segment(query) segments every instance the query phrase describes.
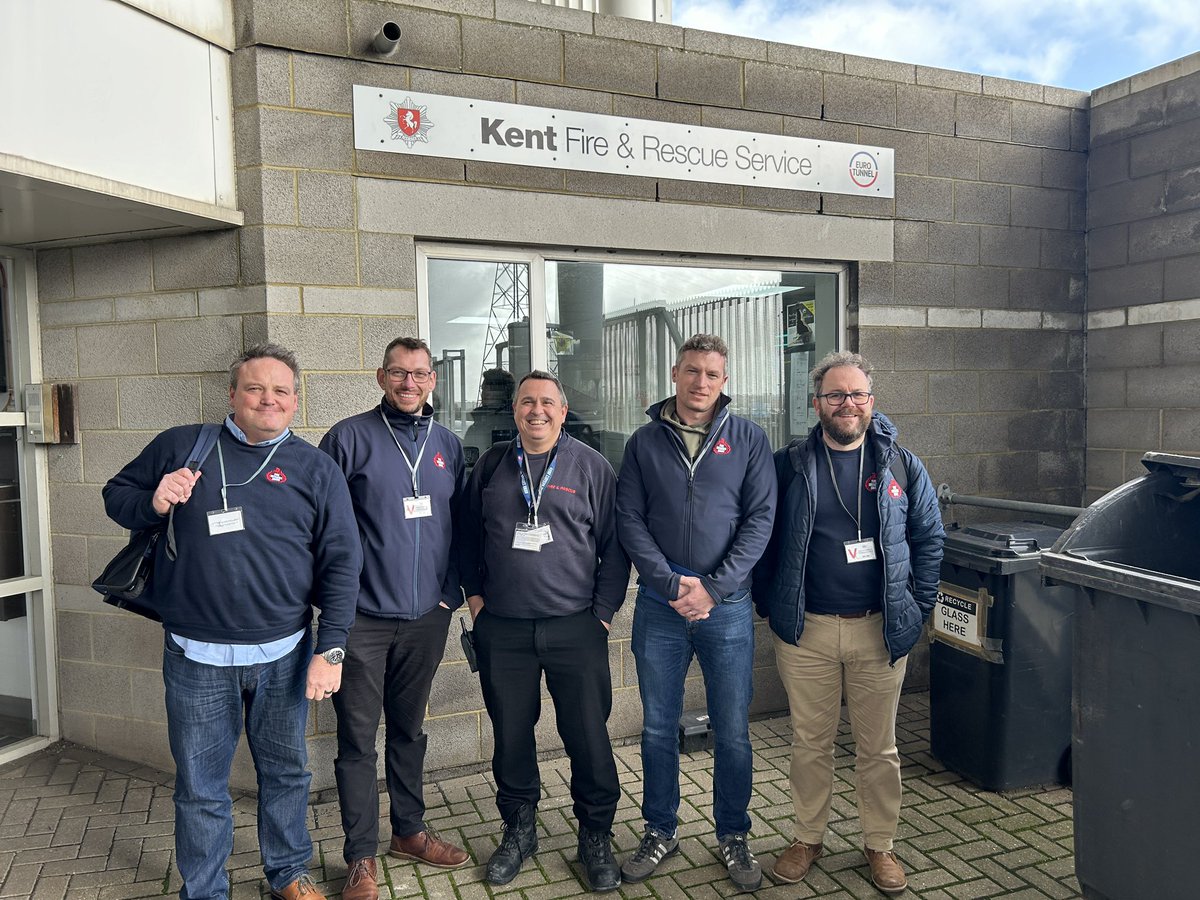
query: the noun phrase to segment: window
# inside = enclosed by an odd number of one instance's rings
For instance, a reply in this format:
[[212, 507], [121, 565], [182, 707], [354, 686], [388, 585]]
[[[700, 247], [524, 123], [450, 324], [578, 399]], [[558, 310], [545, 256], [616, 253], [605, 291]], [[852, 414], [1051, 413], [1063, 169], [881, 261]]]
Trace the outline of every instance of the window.
[[[470, 464], [491, 442], [510, 439], [515, 432], [510, 409], [513, 384], [532, 368], [547, 369], [563, 381], [569, 408], [566, 430], [603, 453], [617, 468], [626, 439], [646, 420], [646, 407], [674, 393], [671, 372], [679, 345], [695, 332], [720, 334], [730, 346], [728, 391], [734, 411], [762, 425], [777, 449], [815, 425], [809, 374], [816, 359], [838, 346], [843, 268], [834, 266], [733, 268], [652, 261], [566, 258], [530, 253], [427, 247], [422, 302], [422, 333], [429, 335], [438, 371], [438, 419], [463, 438]], [[531, 342], [529, 335], [543, 332], [545, 342]]]

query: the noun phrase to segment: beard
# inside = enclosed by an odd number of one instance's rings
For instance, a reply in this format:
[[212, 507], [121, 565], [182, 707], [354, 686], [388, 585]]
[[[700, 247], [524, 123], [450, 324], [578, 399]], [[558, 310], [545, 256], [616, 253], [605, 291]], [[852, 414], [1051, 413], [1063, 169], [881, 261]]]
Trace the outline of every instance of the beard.
[[871, 421], [871, 413], [866, 411], [858, 411], [856, 415], [852, 417], [840, 416], [822, 411], [819, 416], [823, 431], [832, 441], [843, 446], [847, 446], [859, 440], [865, 433]]

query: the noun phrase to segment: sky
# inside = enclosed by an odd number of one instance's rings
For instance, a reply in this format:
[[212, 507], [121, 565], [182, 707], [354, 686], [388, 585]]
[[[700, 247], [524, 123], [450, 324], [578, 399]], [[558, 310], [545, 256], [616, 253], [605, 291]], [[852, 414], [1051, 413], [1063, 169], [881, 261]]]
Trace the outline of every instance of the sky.
[[863, 56], [971, 72], [1088, 91], [1200, 50], [1200, 18], [1191, 0], [825, 0], [672, 0], [672, 23], [679, 26], [745, 36]]

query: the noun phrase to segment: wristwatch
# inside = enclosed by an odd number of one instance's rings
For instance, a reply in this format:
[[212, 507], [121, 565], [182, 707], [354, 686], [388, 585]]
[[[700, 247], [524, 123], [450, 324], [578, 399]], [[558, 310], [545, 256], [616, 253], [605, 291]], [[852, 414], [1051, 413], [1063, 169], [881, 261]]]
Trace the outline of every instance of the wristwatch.
[[326, 662], [331, 665], [338, 665], [342, 663], [345, 657], [345, 650], [341, 648], [334, 648], [323, 652], [321, 655]]

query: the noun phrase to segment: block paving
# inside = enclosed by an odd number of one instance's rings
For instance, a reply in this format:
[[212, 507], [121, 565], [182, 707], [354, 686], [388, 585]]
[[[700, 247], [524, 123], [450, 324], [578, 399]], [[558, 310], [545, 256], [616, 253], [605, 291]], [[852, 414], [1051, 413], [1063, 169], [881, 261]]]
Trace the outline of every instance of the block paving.
[[[48, 749], [0, 769], [0, 900], [120, 900], [178, 894], [181, 883], [173, 859], [172, 775], [61, 742]], [[906, 791], [897, 851], [910, 877], [906, 897], [951, 900], [990, 897], [1071, 899], [1080, 895], [1074, 873], [1071, 789], [1050, 787], [997, 794], [981, 790], [940, 765], [929, 753], [928, 694], [915, 692], [902, 697], [898, 728]], [[497, 890], [482, 882], [483, 864], [496, 845], [500, 829], [489, 772], [433, 777], [426, 787], [429, 825], [470, 850], [479, 864], [449, 873], [382, 856], [379, 878], [382, 898], [503, 898], [545, 900], [583, 896], [575, 861], [575, 831], [568, 788], [569, 767], [564, 757], [543, 762], [544, 798], [539, 808], [540, 851], [511, 884]], [[700, 751], [682, 758], [681, 850], [644, 883], [622, 886], [617, 896], [632, 898], [714, 898], [735, 894], [717, 854], [711, 821], [712, 752]], [[843, 717], [835, 761], [835, 792], [825, 853], [801, 885], [773, 885], [768, 876], [756, 896], [763, 898], [869, 898], [882, 896], [871, 884], [862, 852], [853, 790], [853, 743]], [[788, 774], [791, 729], [787, 716], [753, 722], [755, 788], [751, 845], [765, 869], [792, 840], [792, 812]], [[331, 899], [339, 895], [345, 873], [336, 791], [324, 791], [312, 797], [309, 825], [314, 842], [313, 877]], [[256, 900], [269, 896], [257, 850], [255, 797], [234, 793], [235, 837], [231, 860], [232, 900]], [[636, 744], [616, 748], [623, 793], [613, 831], [619, 860], [635, 848], [641, 835], [639, 754]], [[382, 834], [387, 837], [385, 794]]]

